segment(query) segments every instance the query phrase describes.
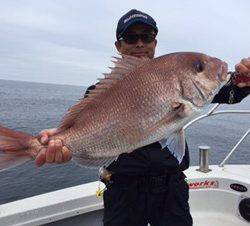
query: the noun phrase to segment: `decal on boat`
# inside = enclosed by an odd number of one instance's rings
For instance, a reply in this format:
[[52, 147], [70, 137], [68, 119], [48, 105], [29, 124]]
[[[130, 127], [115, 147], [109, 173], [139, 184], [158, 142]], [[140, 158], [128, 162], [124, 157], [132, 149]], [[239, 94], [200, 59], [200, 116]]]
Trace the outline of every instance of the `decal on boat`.
[[196, 181], [188, 182], [189, 188], [190, 189], [196, 189], [211, 188], [218, 188], [219, 186], [219, 182], [215, 180], [206, 180], [204, 181]]
[[230, 184], [230, 188], [236, 191], [241, 192], [246, 192], [248, 190], [244, 185], [235, 183], [234, 184]]

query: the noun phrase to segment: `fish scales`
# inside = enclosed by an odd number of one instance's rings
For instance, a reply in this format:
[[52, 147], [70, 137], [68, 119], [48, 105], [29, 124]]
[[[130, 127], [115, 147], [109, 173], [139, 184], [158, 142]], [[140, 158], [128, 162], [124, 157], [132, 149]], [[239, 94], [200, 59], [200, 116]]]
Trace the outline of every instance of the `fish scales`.
[[[168, 108], [159, 107], [159, 105], [164, 106], [162, 100], [161, 93], [168, 91], [163, 87], [159, 89], [159, 81], [161, 78], [155, 72], [150, 70], [151, 65], [149, 64], [142, 68], [141, 67], [134, 71], [119, 82], [109, 93], [109, 95], [102, 96], [98, 101], [96, 106], [99, 110], [95, 117], [90, 120], [84, 119], [90, 124], [85, 126], [84, 134], [79, 134], [75, 140], [75, 142], [79, 142], [79, 138], [83, 141], [88, 141], [89, 145], [94, 145], [95, 148], [88, 147], [92, 155], [95, 151], [93, 150], [98, 150], [96, 154], [102, 155], [109, 149], [111, 156], [117, 155], [122, 152], [122, 149], [134, 149], [139, 145], [132, 142], [141, 134], [150, 124], [155, 123], [167, 113]], [[65, 144], [74, 151], [75, 145], [71, 138], [68, 143], [67, 139]], [[99, 131], [91, 129], [94, 125], [99, 127]], [[135, 83], [139, 83], [130, 89], [131, 83]], [[133, 115], [133, 120], [128, 121]], [[130, 106], [137, 106], [131, 109]], [[105, 113], [109, 111], [109, 115]], [[121, 125], [122, 123], [126, 125]]]
[[[122, 56], [122, 58], [116, 58], [115, 67], [111, 69], [111, 73], [105, 74], [105, 78], [100, 80], [95, 89], [91, 91], [87, 98], [83, 99], [69, 110], [58, 129], [56, 134], [49, 139], [60, 139], [73, 153], [73, 157], [79, 164], [90, 166], [98, 166], [109, 162], [120, 154], [126, 152], [130, 152], [138, 148], [160, 140], [177, 132], [188, 122], [198, 115], [205, 106], [211, 102], [213, 97], [227, 80], [227, 64], [219, 59], [199, 53], [186, 52], [169, 54], [150, 60], [145, 58], [141, 59], [129, 56]], [[42, 147], [37, 138], [27, 134], [18, 135], [13, 131], [0, 126], [0, 150], [7, 152], [16, 147], [7, 136], [13, 137], [22, 145], [22, 149], [30, 156], [35, 157]]]

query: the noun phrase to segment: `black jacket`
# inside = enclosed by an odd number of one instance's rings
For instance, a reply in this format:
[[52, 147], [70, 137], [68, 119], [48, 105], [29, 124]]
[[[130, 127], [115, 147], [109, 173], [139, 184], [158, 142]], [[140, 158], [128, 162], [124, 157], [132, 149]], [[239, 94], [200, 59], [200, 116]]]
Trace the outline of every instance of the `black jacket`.
[[[116, 173], [130, 175], [154, 175], [161, 174], [165, 172], [173, 172], [182, 171], [188, 168], [190, 160], [189, 157], [189, 152], [187, 143], [184, 158], [180, 164], [174, 156], [173, 156], [166, 146], [163, 150], [159, 142], [157, 142], [152, 144], [139, 148], [130, 153], [124, 153], [120, 154], [117, 160], [113, 161], [107, 168], [109, 170]], [[221, 88], [221, 89], [217, 95], [213, 99], [212, 103], [228, 103], [232, 104], [240, 102], [243, 98], [250, 94], [250, 88], [240, 88], [230, 83]], [[91, 85], [86, 91], [85, 96], [89, 93], [89, 90], [95, 89], [95, 85]]]

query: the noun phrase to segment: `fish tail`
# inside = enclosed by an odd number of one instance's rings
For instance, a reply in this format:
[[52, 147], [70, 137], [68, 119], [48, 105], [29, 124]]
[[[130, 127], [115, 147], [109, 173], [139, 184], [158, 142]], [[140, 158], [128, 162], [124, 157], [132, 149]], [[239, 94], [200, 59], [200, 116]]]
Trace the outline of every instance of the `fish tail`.
[[31, 141], [35, 139], [33, 136], [22, 132], [12, 130], [8, 128], [1, 126], [0, 127], [0, 171], [1, 171], [20, 165], [33, 158], [34, 158], [34, 156], [31, 151]]

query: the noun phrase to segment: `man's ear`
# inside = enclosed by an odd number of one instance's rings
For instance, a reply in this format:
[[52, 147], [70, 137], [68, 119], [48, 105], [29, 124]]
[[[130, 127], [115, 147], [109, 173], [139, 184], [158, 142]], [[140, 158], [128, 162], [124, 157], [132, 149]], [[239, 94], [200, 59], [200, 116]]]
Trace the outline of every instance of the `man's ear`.
[[155, 47], [157, 44], [157, 39], [155, 39], [154, 41], [155, 43]]
[[115, 44], [117, 51], [120, 52], [121, 48], [121, 42], [120, 41], [116, 41]]

